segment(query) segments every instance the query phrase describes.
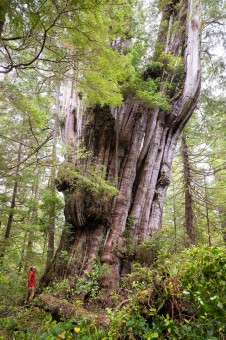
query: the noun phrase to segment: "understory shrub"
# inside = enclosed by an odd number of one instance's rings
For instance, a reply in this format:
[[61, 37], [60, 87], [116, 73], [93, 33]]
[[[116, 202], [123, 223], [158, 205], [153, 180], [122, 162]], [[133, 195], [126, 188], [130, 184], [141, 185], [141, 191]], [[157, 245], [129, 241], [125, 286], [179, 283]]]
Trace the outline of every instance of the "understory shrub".
[[213, 340], [226, 338], [226, 328], [225, 324], [226, 306], [225, 272], [226, 266], [226, 250], [222, 247], [211, 247], [206, 246], [189, 248], [178, 254], [158, 258], [155, 267], [145, 267], [138, 263], [134, 264], [132, 272], [124, 278], [120, 291], [116, 293], [119, 298], [115, 306], [106, 310], [109, 325], [98, 326], [95, 322], [87, 322], [85, 318], [56, 321], [49, 314], [42, 320], [40, 330], [23, 327], [16, 317], [1, 320], [0, 329], [9, 329], [14, 339], [29, 339], [33, 340], [40, 339], [44, 340], [61, 339], [101, 340], [166, 339], [175, 340], [206, 339]]

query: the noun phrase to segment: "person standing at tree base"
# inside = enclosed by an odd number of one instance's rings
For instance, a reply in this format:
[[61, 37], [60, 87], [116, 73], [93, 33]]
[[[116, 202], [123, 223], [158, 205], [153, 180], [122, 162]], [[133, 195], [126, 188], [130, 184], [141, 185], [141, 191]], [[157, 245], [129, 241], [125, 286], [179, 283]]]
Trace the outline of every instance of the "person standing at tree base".
[[33, 299], [35, 291], [36, 279], [36, 268], [33, 266], [32, 266], [29, 271], [28, 276], [28, 290], [27, 301], [31, 301]]

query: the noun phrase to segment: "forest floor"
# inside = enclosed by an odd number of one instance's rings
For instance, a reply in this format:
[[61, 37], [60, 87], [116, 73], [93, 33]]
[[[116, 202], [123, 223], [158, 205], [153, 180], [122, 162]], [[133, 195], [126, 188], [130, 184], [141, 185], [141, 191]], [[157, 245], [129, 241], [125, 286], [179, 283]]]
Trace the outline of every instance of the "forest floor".
[[48, 289], [35, 297], [29, 304], [23, 302], [27, 291], [20, 285], [19, 278], [13, 280], [1, 271], [0, 276], [0, 340], [49, 340], [58, 339], [105, 340], [165, 339], [198, 340], [226, 340], [226, 280], [225, 276], [226, 260], [226, 247], [203, 247], [186, 249], [180, 254], [174, 254], [164, 259], [160, 258], [157, 264], [153, 267], [137, 263], [130, 274], [125, 278], [119, 290], [110, 293], [112, 304], [109, 308], [105, 306], [96, 286], [91, 288], [96, 295], [91, 295], [83, 301], [84, 295], [77, 291], [70, 295], [66, 289], [66, 281], [60, 281], [57, 286]]

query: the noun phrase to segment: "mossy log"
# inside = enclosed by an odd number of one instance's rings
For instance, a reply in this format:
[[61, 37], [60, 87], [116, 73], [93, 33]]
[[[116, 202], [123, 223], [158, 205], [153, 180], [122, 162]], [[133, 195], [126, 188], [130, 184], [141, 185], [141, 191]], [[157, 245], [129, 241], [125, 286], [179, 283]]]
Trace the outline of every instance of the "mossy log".
[[45, 294], [43, 293], [38, 296], [35, 300], [35, 304], [39, 307], [50, 313], [53, 317], [53, 318], [58, 320], [61, 318], [77, 318], [78, 320], [82, 318], [86, 320], [89, 323], [94, 323], [98, 326], [107, 326], [109, 323], [105, 311], [97, 314], [89, 312], [87, 309], [80, 307], [75, 306], [71, 303], [66, 300], [62, 300], [53, 296], [49, 294]]

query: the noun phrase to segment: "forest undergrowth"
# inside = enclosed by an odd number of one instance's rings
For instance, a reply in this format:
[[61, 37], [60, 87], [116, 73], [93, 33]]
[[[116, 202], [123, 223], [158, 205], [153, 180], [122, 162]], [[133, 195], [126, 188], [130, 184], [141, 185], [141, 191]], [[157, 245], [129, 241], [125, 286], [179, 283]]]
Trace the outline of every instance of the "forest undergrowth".
[[[68, 303], [77, 311], [85, 310], [90, 312], [94, 318], [87, 317], [87, 313], [81, 313], [69, 318], [60, 318], [41, 308], [38, 304], [38, 296], [29, 304], [23, 304], [26, 296], [26, 286], [24, 282], [24, 275], [15, 273], [7, 268], [3, 268], [0, 274], [0, 289], [1, 295], [0, 318], [0, 339], [39, 339], [43, 340], [60, 339], [97, 339], [101, 340], [132, 339], [226, 339], [226, 328], [225, 324], [226, 306], [225, 272], [226, 266], [226, 251], [224, 247], [211, 247], [205, 246], [186, 249], [182, 253], [167, 254], [160, 251], [152, 264], [147, 263], [150, 258], [142, 259], [147, 264], [134, 263], [131, 274], [125, 276], [118, 291], [111, 292], [110, 297], [112, 303], [111, 307], [104, 308], [101, 306], [100, 279], [103, 270], [96, 259], [92, 273], [86, 283], [79, 279], [76, 286], [72, 289], [66, 280], [57, 281], [53, 286], [48, 288], [44, 293], [51, 295], [62, 302], [60, 309]], [[103, 318], [101, 323], [100, 318], [101, 314]]]

